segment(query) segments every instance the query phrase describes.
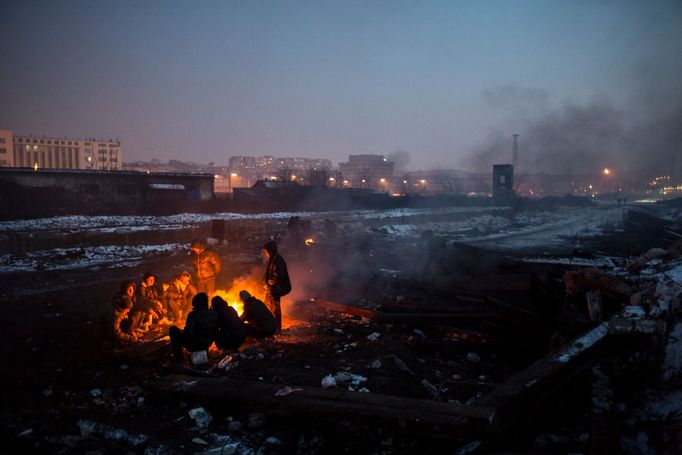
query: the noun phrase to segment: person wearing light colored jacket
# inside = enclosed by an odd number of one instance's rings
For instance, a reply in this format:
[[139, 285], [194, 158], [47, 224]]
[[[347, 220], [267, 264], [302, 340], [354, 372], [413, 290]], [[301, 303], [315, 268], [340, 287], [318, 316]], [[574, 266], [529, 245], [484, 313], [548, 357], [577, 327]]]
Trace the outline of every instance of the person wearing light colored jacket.
[[222, 262], [216, 252], [208, 248], [205, 243], [200, 240], [194, 239], [190, 246], [192, 254], [192, 264], [194, 268], [195, 280], [199, 292], [205, 292], [210, 298], [214, 294], [216, 283], [216, 278], [222, 267]]

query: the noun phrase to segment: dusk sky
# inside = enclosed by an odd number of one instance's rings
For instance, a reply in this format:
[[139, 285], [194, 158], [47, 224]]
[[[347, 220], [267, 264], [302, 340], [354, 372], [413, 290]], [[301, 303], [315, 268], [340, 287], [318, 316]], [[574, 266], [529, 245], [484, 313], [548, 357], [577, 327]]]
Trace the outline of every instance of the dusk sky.
[[20, 134], [121, 139], [126, 160], [172, 159], [224, 165], [232, 155], [266, 155], [329, 158], [336, 165], [350, 154], [408, 152], [410, 169], [444, 168], [485, 169], [493, 162], [511, 161], [511, 133], [519, 133], [523, 161], [528, 169], [559, 172], [579, 162], [574, 171], [585, 171], [593, 166], [638, 166], [642, 158], [682, 153], [682, 1], [512, 1], [118, 1], [5, 1], [0, 2], [0, 126]]

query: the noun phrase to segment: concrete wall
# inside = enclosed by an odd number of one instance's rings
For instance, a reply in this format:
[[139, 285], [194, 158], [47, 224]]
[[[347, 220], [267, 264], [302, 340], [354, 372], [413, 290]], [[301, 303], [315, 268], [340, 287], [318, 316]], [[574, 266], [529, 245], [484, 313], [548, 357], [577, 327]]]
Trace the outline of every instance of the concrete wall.
[[196, 210], [204, 203], [214, 200], [213, 187], [213, 174], [172, 174], [107, 171], [39, 170], [0, 168], [0, 218], [15, 218], [49, 216], [64, 214], [165, 214]]

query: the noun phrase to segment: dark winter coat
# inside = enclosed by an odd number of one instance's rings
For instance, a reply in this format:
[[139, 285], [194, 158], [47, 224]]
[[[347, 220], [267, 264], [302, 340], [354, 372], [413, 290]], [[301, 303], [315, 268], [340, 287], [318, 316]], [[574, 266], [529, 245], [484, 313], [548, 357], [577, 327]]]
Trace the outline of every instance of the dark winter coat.
[[184, 344], [190, 351], [206, 350], [212, 343], [216, 337], [218, 329], [218, 323], [217, 314], [213, 311], [209, 309], [207, 305], [197, 306], [188, 314], [183, 334]]
[[240, 319], [247, 323], [257, 331], [260, 336], [269, 336], [274, 334], [277, 327], [275, 318], [262, 301], [252, 296], [251, 298], [244, 302], [244, 309]]
[[272, 241], [267, 243], [264, 247], [269, 252], [269, 260], [263, 278], [263, 283], [267, 286], [267, 291], [271, 293], [274, 298], [278, 298], [289, 293], [292, 289], [286, 263], [282, 256], [278, 254], [276, 242]]
[[216, 339], [216, 344], [219, 349], [237, 349], [242, 345], [246, 337], [246, 329], [236, 310], [229, 306], [223, 299], [216, 301], [214, 297], [213, 304], [213, 309], [216, 313], [218, 318], [218, 333]]

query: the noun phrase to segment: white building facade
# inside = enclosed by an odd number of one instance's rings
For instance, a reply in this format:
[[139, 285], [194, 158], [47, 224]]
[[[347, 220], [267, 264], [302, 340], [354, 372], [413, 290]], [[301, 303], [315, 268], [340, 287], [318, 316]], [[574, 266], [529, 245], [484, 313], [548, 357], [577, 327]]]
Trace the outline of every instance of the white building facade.
[[0, 167], [31, 167], [43, 169], [81, 169], [104, 170], [121, 170], [123, 161], [121, 142], [117, 140], [76, 139], [64, 138], [38, 137], [13, 134], [12, 130], [0, 129]]

